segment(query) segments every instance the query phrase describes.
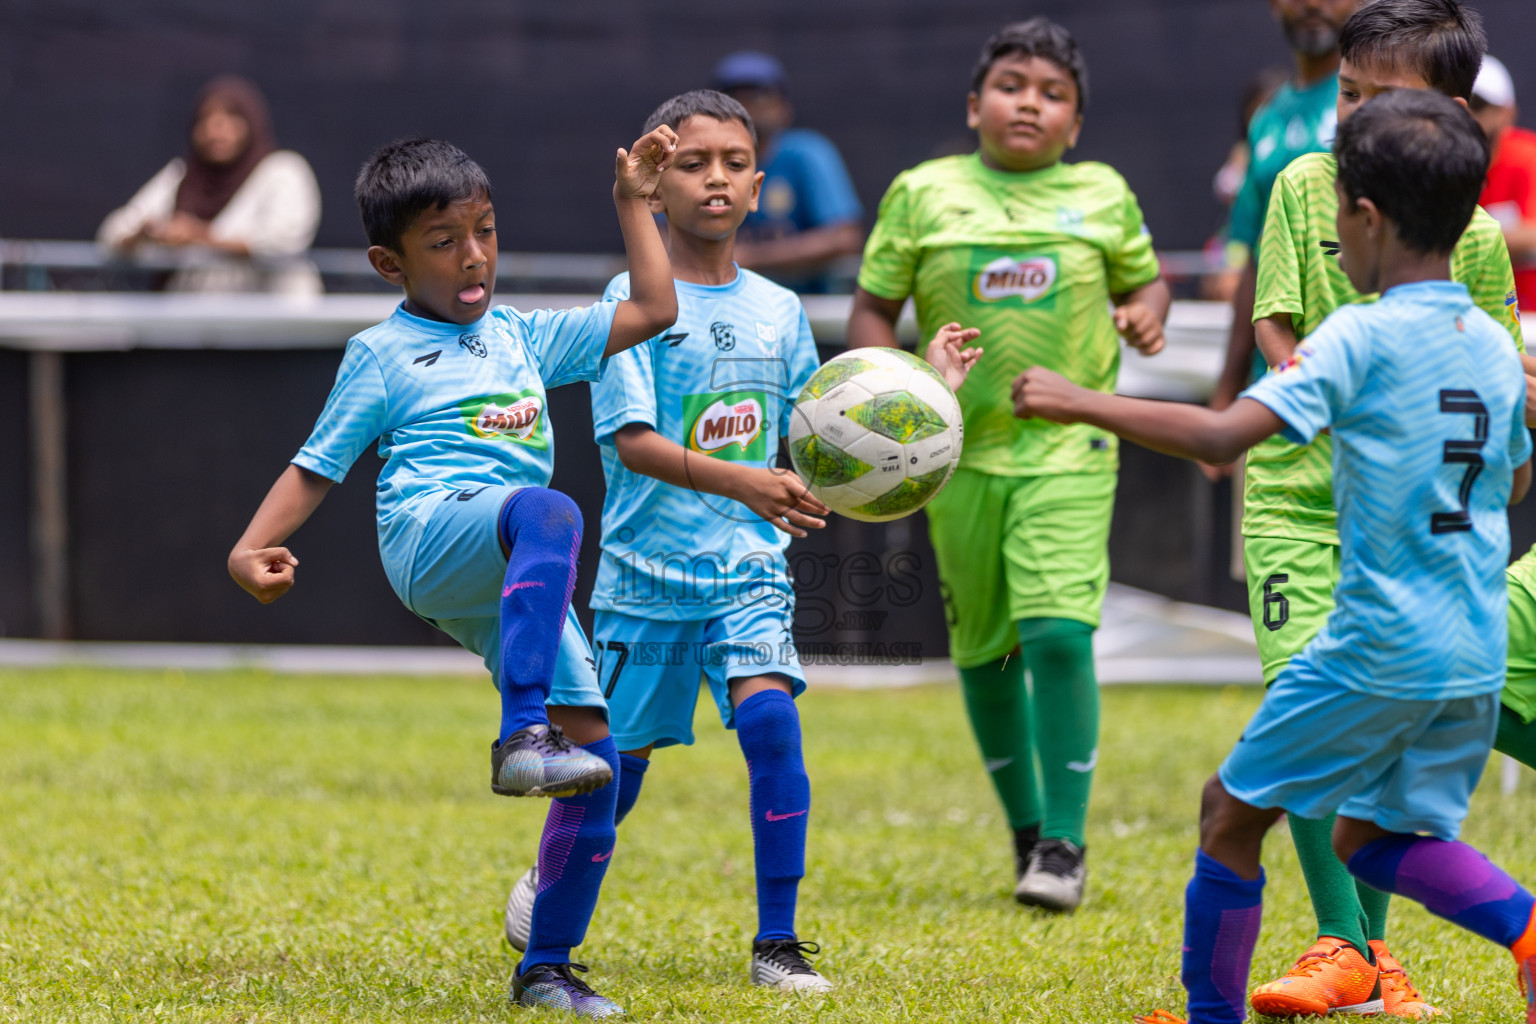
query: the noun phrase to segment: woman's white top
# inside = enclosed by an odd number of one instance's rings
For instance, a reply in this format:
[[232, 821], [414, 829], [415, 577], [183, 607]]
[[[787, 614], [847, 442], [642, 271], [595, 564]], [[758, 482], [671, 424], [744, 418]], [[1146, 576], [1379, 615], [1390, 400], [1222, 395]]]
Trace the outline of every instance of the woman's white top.
[[[320, 195], [317, 181], [307, 161], [295, 151], [277, 150], [264, 157], [209, 225], [214, 240], [244, 242], [251, 254], [251, 260], [209, 252], [206, 263], [177, 270], [168, 287], [176, 291], [219, 292], [263, 292], [287, 294], [319, 294], [322, 289], [318, 271], [303, 255], [313, 242], [320, 220]], [[97, 232], [98, 243], [117, 250], [149, 222], [173, 217], [176, 194], [186, 172], [184, 160], [176, 157], [152, 178], [122, 207], [109, 214]]]

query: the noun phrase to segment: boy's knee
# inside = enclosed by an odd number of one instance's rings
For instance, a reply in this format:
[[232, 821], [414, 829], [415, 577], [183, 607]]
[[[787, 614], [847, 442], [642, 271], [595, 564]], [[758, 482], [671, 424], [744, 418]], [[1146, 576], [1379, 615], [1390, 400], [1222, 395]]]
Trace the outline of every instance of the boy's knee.
[[583, 528], [583, 520], [579, 509], [574, 500], [562, 492], [543, 487], [527, 487], [517, 491], [508, 498], [502, 513], [503, 535], [509, 538], [525, 530], [534, 530], [547, 541], [572, 536], [580, 538]]
[[1392, 834], [1371, 822], [1342, 817], [1336, 818], [1331, 837], [1333, 850], [1337, 858], [1347, 866], [1349, 862], [1361, 849], [1375, 840]]
[[1266, 828], [1254, 814], [1254, 809], [1230, 794], [1221, 782], [1218, 775], [1213, 775], [1206, 782], [1202, 792], [1200, 815], [1200, 835], [1202, 848], [1209, 849], [1215, 844], [1248, 838], [1254, 832], [1261, 837]]

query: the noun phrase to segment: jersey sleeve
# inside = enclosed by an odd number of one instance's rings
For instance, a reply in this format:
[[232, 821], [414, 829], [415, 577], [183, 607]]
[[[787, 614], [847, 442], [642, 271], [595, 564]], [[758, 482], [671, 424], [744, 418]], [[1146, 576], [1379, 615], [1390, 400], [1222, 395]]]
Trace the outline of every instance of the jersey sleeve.
[[1257, 282], [1253, 317], [1255, 321], [1279, 313], [1287, 313], [1297, 318], [1304, 310], [1302, 292], [1306, 252], [1306, 208], [1304, 198], [1290, 175], [1283, 172], [1277, 178], [1271, 193], [1258, 246], [1256, 273]]
[[804, 307], [797, 302], [799, 307], [798, 331], [790, 361], [789, 372], [789, 388], [784, 400], [779, 431], [781, 437], [787, 437], [794, 412], [795, 402], [811, 377], [819, 367], [819, 358], [814, 337]]
[[606, 361], [605, 350], [617, 306], [617, 301], [601, 301], [590, 306], [559, 310], [540, 310], [513, 314], [523, 321], [529, 348], [533, 352], [546, 387], [551, 388], [579, 381], [596, 381], [602, 376]]
[[1149, 284], [1159, 276], [1160, 270], [1152, 239], [1135, 195], [1128, 186], [1123, 186], [1125, 192], [1118, 209], [1116, 241], [1108, 254], [1107, 266], [1108, 270], [1107, 283], [1111, 295], [1123, 295]]
[[1354, 316], [1337, 312], [1296, 348], [1293, 356], [1244, 392], [1241, 397], [1251, 398], [1266, 406], [1287, 424], [1281, 435], [1296, 444], [1307, 445], [1322, 431], [1335, 423], [1354, 399], [1365, 378], [1370, 356], [1368, 341], [1352, 328]]
[[291, 462], [339, 484], [362, 452], [389, 428], [387, 389], [382, 371], [373, 352], [364, 344], [353, 339], [347, 346], [331, 392], [310, 436]]
[[884, 299], [895, 301], [905, 300], [912, 292], [917, 268], [919, 250], [911, 219], [911, 199], [907, 177], [904, 173], [895, 179], [880, 203], [875, 224], [866, 243], [857, 283], [865, 291]]
[[[1488, 244], [1482, 248], [1476, 260], [1468, 269], [1468, 278], [1462, 282], [1467, 285], [1474, 304], [1486, 312], [1502, 327], [1511, 334], [1518, 352], [1526, 352], [1518, 311], [1516, 288], [1511, 260], [1503, 234], [1490, 216]], [[1487, 216], [1481, 209], [1474, 214], [1474, 219]]]
[[815, 227], [860, 220], [863, 212], [849, 174], [838, 150], [830, 140], [818, 134], [805, 132], [799, 144], [804, 173], [804, 183], [807, 187], [805, 199], [809, 224]]

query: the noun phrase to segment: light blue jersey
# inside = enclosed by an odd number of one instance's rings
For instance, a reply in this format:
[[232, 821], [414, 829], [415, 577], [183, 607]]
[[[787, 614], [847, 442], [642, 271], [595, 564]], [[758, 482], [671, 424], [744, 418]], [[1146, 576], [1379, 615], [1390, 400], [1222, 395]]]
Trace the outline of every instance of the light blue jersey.
[[1441, 702], [1496, 692], [1502, 687], [1505, 665], [1507, 598], [1504, 574], [1510, 548], [1506, 512], [1514, 469], [1529, 459], [1533, 447], [1524, 424], [1524, 375], [1506, 331], [1473, 304], [1465, 285], [1433, 280], [1392, 288], [1375, 303], [1341, 307], [1301, 344], [1291, 359], [1243, 393], [1273, 410], [1287, 425], [1284, 437], [1307, 445], [1326, 428], [1332, 428], [1334, 495], [1339, 514], [1341, 576], [1332, 613], [1315, 638], [1290, 666], [1352, 690], [1387, 697]]
[[547, 486], [553, 468], [554, 434], [545, 412], [545, 388], [599, 378], [616, 303], [604, 302], [585, 308], [523, 312], [497, 305], [473, 324], [461, 325], [415, 317], [399, 307], [389, 319], [349, 339], [334, 386], [313, 431], [293, 463], [339, 483], [356, 459], [377, 437], [379, 454], [387, 461], [378, 479], [377, 508], [381, 532], [401, 512], [424, 522], [429, 516], [426, 506], [445, 494], [495, 486]]
[[[677, 280], [678, 320], [670, 330], [611, 359], [602, 381], [592, 387], [594, 428], [608, 484], [602, 514], [602, 554], [591, 607], [645, 618], [678, 621], [710, 618], [732, 606], [770, 597], [779, 601], [789, 592], [784, 550], [790, 538], [737, 501], [659, 481], [623, 467], [613, 443], [615, 432], [629, 423], [645, 424], [699, 458], [723, 459], [756, 466], [773, 466], [797, 396], [818, 365], [815, 343], [798, 296], [748, 270], [740, 270], [729, 285], [705, 286]], [[620, 300], [630, 295], [627, 273], [610, 282], [603, 299]]]

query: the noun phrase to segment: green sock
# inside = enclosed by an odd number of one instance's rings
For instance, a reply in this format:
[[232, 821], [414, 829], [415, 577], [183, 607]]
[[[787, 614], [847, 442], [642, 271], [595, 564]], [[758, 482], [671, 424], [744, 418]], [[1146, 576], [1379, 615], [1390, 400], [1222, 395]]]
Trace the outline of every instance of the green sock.
[[1014, 656], [993, 661], [981, 666], [959, 670], [966, 707], [973, 730], [993, 784], [1004, 807], [1011, 828], [1019, 829], [1038, 824], [1041, 817], [1041, 804], [1035, 766], [1030, 701], [1024, 679], [1025, 667], [1021, 658]]
[[1099, 696], [1092, 655], [1092, 626], [1075, 620], [1039, 618], [1020, 621], [1017, 626], [1025, 660], [1031, 675], [1031, 696], [1040, 724], [1036, 737], [1044, 802], [1041, 838], [1067, 839], [1082, 848], [1085, 844], [1085, 823], [1097, 752], [1099, 717]]
[[[1356, 882], [1334, 852], [1331, 839], [1335, 815], [1319, 820], [1304, 818], [1288, 813], [1287, 818], [1294, 846], [1301, 865], [1318, 924], [1318, 935], [1336, 937], [1351, 943], [1364, 954], [1367, 950], [1367, 930], [1370, 926]], [[1385, 897], [1381, 901], [1381, 929], [1385, 930]]]
[[1525, 723], [1521, 716], [1506, 706], [1501, 706], [1497, 734], [1494, 749], [1511, 757], [1529, 767], [1536, 768], [1536, 722]]

